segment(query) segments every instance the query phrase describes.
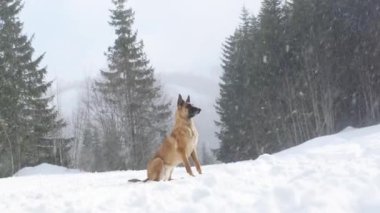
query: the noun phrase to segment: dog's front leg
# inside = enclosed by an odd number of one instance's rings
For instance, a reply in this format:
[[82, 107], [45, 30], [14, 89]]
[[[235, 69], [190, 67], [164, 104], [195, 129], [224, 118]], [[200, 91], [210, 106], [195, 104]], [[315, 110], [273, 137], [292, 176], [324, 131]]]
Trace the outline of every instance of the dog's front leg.
[[196, 150], [194, 148], [194, 150], [191, 154], [191, 156], [195, 164], [197, 170], [199, 174], [202, 174], [201, 166], [199, 161], [198, 158]]
[[174, 168], [173, 168], [170, 173], [168, 181], [169, 179], [169, 181], [173, 180], [172, 177], [172, 175]]
[[194, 174], [192, 172], [188, 158], [186, 156], [185, 150], [181, 149], [179, 149], [180, 155], [181, 153], [182, 160], [188, 174], [192, 176], [194, 176]]

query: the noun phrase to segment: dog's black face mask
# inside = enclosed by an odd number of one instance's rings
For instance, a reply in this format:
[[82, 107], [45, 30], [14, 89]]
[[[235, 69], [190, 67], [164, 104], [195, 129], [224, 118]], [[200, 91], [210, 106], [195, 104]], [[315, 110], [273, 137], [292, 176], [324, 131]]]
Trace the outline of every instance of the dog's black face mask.
[[187, 97], [186, 101], [183, 100], [181, 95], [179, 95], [177, 103], [178, 108], [179, 107], [186, 107], [188, 113], [187, 114], [187, 115], [189, 119], [200, 113], [201, 109], [193, 106], [190, 102], [190, 96]]
[[200, 113], [201, 109], [193, 106], [191, 104], [187, 104], [187, 106], [186, 106], [188, 110], [188, 114], [189, 118], [191, 118]]

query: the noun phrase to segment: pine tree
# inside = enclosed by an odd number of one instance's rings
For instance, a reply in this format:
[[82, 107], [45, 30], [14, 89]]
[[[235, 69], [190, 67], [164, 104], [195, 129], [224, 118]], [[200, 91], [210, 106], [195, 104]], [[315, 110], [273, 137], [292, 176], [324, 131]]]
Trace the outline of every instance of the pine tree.
[[[273, 153], [300, 143], [314, 137], [337, 132], [348, 126], [359, 127], [378, 123], [380, 119], [380, 86], [379, 61], [380, 47], [378, 39], [380, 32], [380, 3], [374, 0], [354, 1], [339, 0], [335, 1], [305, 0], [282, 1], [278, 0], [264, 0], [257, 21], [253, 20], [250, 28], [252, 39], [242, 47], [244, 37], [240, 30], [228, 39], [224, 48], [223, 74], [220, 93], [221, 97], [217, 100], [217, 109], [220, 117], [218, 138], [222, 141], [217, 158], [226, 161], [254, 158], [263, 153]], [[244, 51], [246, 46], [251, 51]]]
[[[118, 135], [113, 135], [115, 146], [127, 151], [123, 154], [122, 159], [127, 159], [126, 163], [120, 168], [128, 168], [137, 169], [144, 168], [148, 159], [166, 132], [170, 112], [169, 108], [170, 104], [162, 101], [162, 91], [154, 76], [154, 69], [149, 65], [149, 61], [146, 56], [143, 50], [143, 41], [137, 41], [137, 33], [133, 31], [132, 26], [134, 19], [134, 14], [132, 9], [125, 9], [125, 0], [114, 0], [113, 2], [116, 8], [112, 12], [111, 20], [110, 24], [115, 28], [115, 32], [117, 37], [113, 46], [109, 48], [107, 53], [108, 63], [108, 70], [101, 72], [103, 80], [97, 84], [99, 89], [104, 95], [112, 107], [119, 117], [114, 122], [115, 128], [120, 130]], [[110, 153], [112, 156], [116, 153]]]
[[336, 4], [341, 3], [338, 5], [344, 8], [339, 10], [342, 14], [343, 24], [347, 33], [344, 37], [348, 48], [344, 50], [345, 55], [352, 56], [345, 62], [351, 74], [344, 81], [351, 85], [350, 92], [342, 102], [346, 109], [346, 113], [352, 118], [357, 127], [379, 123], [380, 117], [380, 95], [380, 76], [379, 72], [380, 66], [379, 58], [380, 52], [380, 48], [378, 36], [380, 35], [380, 14], [380, 2], [372, 0], [359, 1], [355, 0], [348, 4], [345, 1], [341, 0]]
[[11, 159], [8, 165], [13, 165], [11, 170], [4, 168], [0, 168], [6, 171], [1, 175], [8, 175], [24, 166], [31, 165], [38, 163], [38, 153], [37, 144], [41, 138], [63, 126], [62, 120], [57, 120], [57, 113], [54, 107], [49, 107], [52, 97], [45, 97], [46, 90], [51, 86], [51, 82], [45, 82], [46, 68], [40, 68], [39, 65], [43, 58], [43, 54], [35, 59], [33, 57], [34, 50], [31, 44], [32, 39], [30, 39], [21, 32], [23, 26], [18, 17], [19, 12], [22, 9], [21, 0], [5, 0], [0, 2], [0, 117], [4, 123], [0, 126], [1, 144], [4, 144], [3, 154]]
[[286, 46], [284, 40], [284, 35], [283, 12], [280, 0], [264, 0], [262, 3], [262, 7], [258, 17], [259, 19], [259, 24], [257, 55], [257, 70], [253, 77], [259, 79], [260, 83], [254, 92], [258, 94], [258, 99], [256, 101], [260, 103], [259, 109], [264, 117], [260, 124], [254, 128], [262, 132], [261, 135], [262, 146], [265, 152], [272, 152], [279, 149], [284, 143], [283, 139], [284, 131], [282, 124], [284, 121], [284, 111], [286, 111], [286, 105], [284, 104], [284, 100], [287, 96], [284, 89], [284, 77], [285, 75], [283, 63], [284, 54], [286, 50]]
[[217, 135], [221, 142], [221, 146], [217, 154], [217, 158], [225, 162], [247, 159], [251, 157], [250, 153], [251, 139], [251, 111], [252, 103], [250, 97], [250, 80], [252, 69], [252, 65], [250, 61], [253, 56], [253, 35], [254, 31], [251, 26], [253, 22], [247, 10], [243, 8], [241, 19], [241, 26], [237, 29], [233, 35], [228, 38], [224, 46], [223, 55], [223, 62], [222, 67], [224, 72], [221, 78], [222, 82], [219, 84], [220, 88], [220, 97], [217, 101], [216, 108], [221, 120], [215, 123], [221, 128]]
[[312, 0], [308, 1], [294, 1], [294, 14], [291, 21], [296, 43], [293, 45], [297, 52], [297, 59], [293, 65], [293, 69], [298, 71], [299, 76], [296, 83], [298, 91], [304, 95], [298, 99], [298, 104], [304, 107], [297, 111], [299, 116], [305, 121], [300, 128], [302, 128], [303, 140], [337, 131], [337, 125], [342, 117], [336, 115], [347, 111], [340, 100], [346, 100], [348, 89], [343, 87], [346, 83], [341, 84], [345, 78], [350, 76], [347, 65], [350, 57], [345, 38], [346, 33], [342, 28], [342, 24], [340, 15], [343, 8], [336, 8], [336, 2], [326, 2]]

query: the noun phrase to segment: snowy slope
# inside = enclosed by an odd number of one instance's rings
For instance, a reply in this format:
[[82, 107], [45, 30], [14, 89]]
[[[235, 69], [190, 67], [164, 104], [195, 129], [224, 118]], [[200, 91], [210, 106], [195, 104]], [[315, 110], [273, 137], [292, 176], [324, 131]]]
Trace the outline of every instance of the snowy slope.
[[339, 134], [313, 139], [301, 145], [274, 155], [262, 155], [258, 160], [208, 166], [203, 166], [204, 174], [193, 178], [185, 174], [183, 168], [176, 169], [173, 176], [175, 180], [170, 182], [128, 183], [128, 179], [135, 178], [145, 179], [145, 171], [124, 171], [101, 173], [84, 173], [60, 175], [37, 175], [0, 179], [0, 212], [184, 212], [258, 212], [262, 213], [269, 212], [370, 212], [380, 212], [380, 125], [367, 128], [354, 130], [350, 129]]

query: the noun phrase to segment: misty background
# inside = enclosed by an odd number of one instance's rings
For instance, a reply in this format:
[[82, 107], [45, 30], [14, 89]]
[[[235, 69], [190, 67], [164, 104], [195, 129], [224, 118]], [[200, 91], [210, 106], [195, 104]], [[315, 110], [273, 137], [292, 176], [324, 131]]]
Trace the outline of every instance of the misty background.
[[[219, 145], [215, 136], [216, 128], [214, 121], [218, 119], [215, 109], [215, 100], [219, 92], [218, 85], [221, 73], [221, 45], [229, 35], [233, 33], [240, 20], [239, 18], [243, 5], [254, 14], [258, 13], [261, 1], [227, 0], [160, 1], [138, 0], [128, 0], [127, 5], [135, 11], [135, 21], [133, 28], [138, 31], [138, 38], [144, 41], [144, 49], [150, 62], [170, 101], [174, 104], [178, 93], [191, 95], [193, 103], [203, 109], [201, 115], [195, 118], [200, 134], [200, 141], [207, 144], [209, 148], [215, 148]], [[114, 41], [115, 37], [113, 29], [108, 23], [112, 2], [101, 0], [69, 0], [61, 1], [39, 0], [29, 0], [24, 2], [24, 7], [19, 16], [24, 23], [24, 31], [28, 36], [35, 35], [33, 43], [37, 55], [47, 52], [41, 66], [47, 65], [47, 80], [54, 80], [53, 91], [58, 98], [56, 102], [60, 111], [70, 128], [73, 112], [77, 108], [79, 96], [84, 86], [85, 79], [99, 76], [99, 70], [106, 67], [106, 58], [103, 54]]]
[[170, 115], [174, 112], [177, 95], [191, 96], [192, 103], [204, 110], [195, 120], [201, 136], [198, 148], [203, 164], [254, 159], [265, 153], [271, 154], [302, 143], [312, 138], [335, 133], [350, 127], [362, 127], [380, 123], [380, 85], [379, 64], [380, 6], [378, 1], [344, 0], [330, 1], [308, 0], [268, 0], [247, 2], [241, 1], [174, 2], [168, 1], [159, 2], [115, 0], [109, 1], [68, 1], [62, 2], [7, 0], [0, 3], [0, 176], [9, 176], [25, 166], [33, 166], [45, 162], [92, 171], [142, 169], [173, 123]]

